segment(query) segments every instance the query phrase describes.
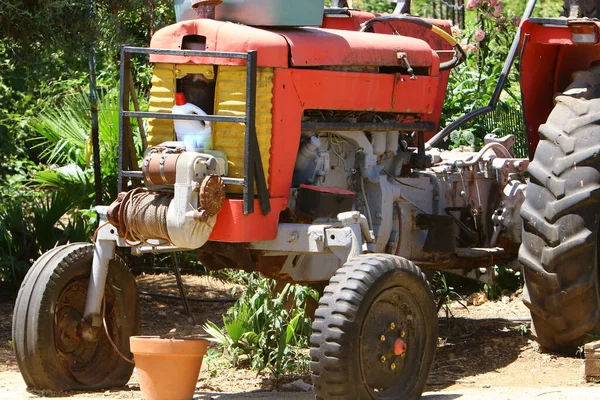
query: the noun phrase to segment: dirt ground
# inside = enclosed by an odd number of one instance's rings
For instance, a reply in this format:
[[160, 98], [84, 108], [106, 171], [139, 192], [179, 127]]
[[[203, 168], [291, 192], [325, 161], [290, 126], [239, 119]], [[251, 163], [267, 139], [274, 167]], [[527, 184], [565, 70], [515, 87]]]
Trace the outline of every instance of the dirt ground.
[[[584, 359], [539, 352], [537, 345], [527, 331], [529, 314], [517, 294], [510, 297], [504, 296], [502, 301], [491, 302], [475, 297], [475, 304], [465, 308], [456, 302], [449, 306], [450, 318], [446, 318], [444, 312], [440, 313], [440, 338], [435, 363], [427, 385], [428, 399], [470, 398], [443, 394], [453, 392], [467, 393], [479, 389], [487, 389], [501, 393], [508, 388], [524, 395], [528, 390], [543, 389], [535, 396], [552, 393], [551, 387], [573, 388], [573, 394], [580, 388], [596, 388], [600, 394], [600, 386], [584, 382]], [[202, 334], [201, 325], [209, 319], [218, 321], [241, 289], [214, 278], [184, 275], [188, 297], [209, 299], [213, 302], [190, 302], [194, 319], [185, 315], [181, 300], [145, 295], [141, 295], [142, 333], [148, 335], [194, 336]], [[205, 362], [198, 381], [195, 399], [245, 399], [274, 398], [307, 399], [312, 397], [297, 387], [309, 387], [300, 383], [289, 385], [298, 378], [310, 384], [310, 376], [288, 378], [278, 382], [251, 371], [212, 367], [210, 372]], [[18, 370], [11, 348], [11, 324], [14, 299], [0, 299], [0, 399], [53, 398], [106, 398], [141, 399], [136, 373], [125, 388], [93, 393], [28, 392]], [[175, 279], [169, 275], [142, 275], [137, 278], [139, 290], [143, 292], [178, 295]], [[512, 394], [502, 398], [523, 398]], [[587, 398], [578, 394], [577, 398]]]

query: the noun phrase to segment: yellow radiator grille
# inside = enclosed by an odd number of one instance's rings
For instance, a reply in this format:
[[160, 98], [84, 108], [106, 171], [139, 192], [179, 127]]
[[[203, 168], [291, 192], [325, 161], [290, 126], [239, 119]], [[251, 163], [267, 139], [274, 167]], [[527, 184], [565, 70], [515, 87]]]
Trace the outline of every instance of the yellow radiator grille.
[[[215, 115], [245, 117], [246, 78], [246, 66], [219, 66], [215, 95]], [[256, 131], [265, 175], [268, 182], [272, 126], [273, 68], [258, 68], [256, 102]], [[227, 156], [229, 167], [228, 176], [242, 178], [244, 175], [244, 144], [245, 128], [244, 124], [224, 123], [213, 123], [213, 140], [214, 148], [224, 152]], [[230, 191], [236, 191], [241, 188], [232, 187]]]
[[[210, 79], [214, 79], [214, 67], [211, 65], [202, 65], [184, 64], [180, 65], [160, 63], [155, 63], [153, 69], [153, 76], [151, 81], [152, 85], [150, 91], [149, 112], [171, 113], [174, 101], [176, 86], [176, 79], [180, 79], [189, 74], [201, 74]], [[164, 119], [149, 119], [148, 142], [150, 146], [154, 146], [166, 141], [174, 140], [174, 129], [172, 120]]]
[[[150, 93], [149, 112], [170, 113], [174, 103], [176, 84], [176, 79], [181, 78], [188, 74], [202, 74], [210, 79], [214, 79], [214, 69], [212, 65], [180, 65], [155, 63]], [[218, 70], [214, 105], [216, 115], [245, 117], [246, 78], [246, 66], [219, 66]], [[264, 171], [268, 182], [272, 126], [273, 68], [259, 67], [257, 77], [256, 114], [256, 130]], [[244, 147], [245, 125], [240, 123], [222, 123], [213, 123], [213, 149], [222, 151], [226, 154], [229, 166], [229, 176], [243, 178], [244, 172]], [[148, 142], [151, 147], [166, 141], [174, 140], [173, 120], [149, 119]], [[231, 186], [230, 190], [234, 192], [242, 189]]]

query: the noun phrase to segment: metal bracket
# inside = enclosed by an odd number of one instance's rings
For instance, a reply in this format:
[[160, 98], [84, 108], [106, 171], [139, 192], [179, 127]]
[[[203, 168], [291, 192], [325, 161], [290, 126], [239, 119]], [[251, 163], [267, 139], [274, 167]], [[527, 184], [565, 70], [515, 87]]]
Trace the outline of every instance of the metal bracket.
[[407, 54], [404, 52], [397, 52], [397, 56], [398, 62], [406, 68], [407, 72], [410, 76], [411, 81], [412, 80], [416, 80], [417, 78], [414, 73], [414, 71], [410, 65], [408, 59]]
[[344, 262], [350, 257], [361, 254], [363, 241], [360, 224], [356, 223], [351, 225], [342, 227], [323, 224], [316, 225], [300, 224], [279, 224], [277, 236], [274, 240], [262, 241], [254, 242], [249, 244], [249, 248], [255, 250], [262, 250], [269, 255], [284, 255], [308, 253], [313, 254], [335, 254], [338, 258]]

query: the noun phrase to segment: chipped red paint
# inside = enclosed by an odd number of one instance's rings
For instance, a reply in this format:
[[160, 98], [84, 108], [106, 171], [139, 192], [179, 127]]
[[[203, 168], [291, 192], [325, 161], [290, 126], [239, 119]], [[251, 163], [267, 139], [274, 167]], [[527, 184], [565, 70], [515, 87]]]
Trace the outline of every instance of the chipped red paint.
[[[288, 46], [286, 40], [279, 34], [239, 24], [208, 19], [199, 19], [180, 22], [161, 29], [152, 37], [150, 47], [166, 49], [181, 49], [184, 36], [190, 35], [200, 35], [206, 38], [205, 50], [210, 51], [233, 52], [246, 52], [250, 50], [257, 50], [258, 60], [258, 66], [283, 67], [288, 67]], [[160, 55], [150, 55], [150, 62], [157, 62], [179, 64], [241, 65], [245, 65], [245, 60], [199, 57], [187, 57]]]
[[393, 35], [379, 35], [381, 34], [318, 28], [299, 28], [291, 30], [274, 30], [286, 39], [290, 48], [290, 66], [295, 67], [318, 66], [398, 66], [397, 52], [405, 52], [412, 67], [432, 67], [437, 60], [437, 56], [426, 42], [415, 38]]
[[[437, 126], [445, 94], [448, 72], [439, 72], [440, 62], [449, 58], [445, 52], [441, 58], [435, 50], [450, 50], [449, 44], [430, 31], [420, 26], [394, 21], [393, 26], [402, 35], [392, 35], [392, 29], [384, 24], [375, 24], [375, 33], [359, 33], [360, 24], [379, 14], [353, 12], [346, 18], [324, 18], [324, 28], [279, 28], [263, 29], [227, 22], [203, 19], [181, 22], [162, 29], [155, 34], [151, 42], [153, 48], [180, 49], [185, 35], [200, 35], [206, 38], [205, 49], [210, 51], [239, 52], [257, 50], [259, 67], [274, 67], [271, 156], [269, 170], [269, 190], [272, 212], [266, 216], [261, 215], [257, 204], [255, 213], [247, 216], [242, 213], [242, 200], [227, 199], [209, 240], [229, 242], [246, 242], [272, 239], [276, 236], [279, 213], [284, 209], [288, 201], [295, 161], [301, 136], [301, 122], [304, 111], [311, 109], [334, 110], [360, 110], [406, 114], [406, 121], [433, 121]], [[421, 74], [414, 79], [407, 75], [392, 72], [386, 73], [344, 71], [344, 67], [399, 66], [398, 51], [406, 54], [411, 67], [420, 69]], [[246, 60], [151, 55], [151, 62], [182, 64], [187, 63], [218, 65], [243, 65]], [[445, 21], [431, 21], [446, 31], [450, 32], [450, 25]]]

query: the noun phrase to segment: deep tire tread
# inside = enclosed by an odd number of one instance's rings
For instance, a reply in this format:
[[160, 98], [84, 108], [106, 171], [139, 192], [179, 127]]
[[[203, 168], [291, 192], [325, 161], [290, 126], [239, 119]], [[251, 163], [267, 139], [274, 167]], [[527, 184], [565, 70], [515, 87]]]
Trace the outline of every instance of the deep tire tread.
[[[101, 389], [118, 386], [125, 384], [132, 372], [132, 366], [123, 364], [111, 372], [104, 381], [93, 384], [80, 384], [68, 373], [61, 374], [55, 360], [47, 359], [49, 348], [54, 348], [53, 335], [47, 331], [52, 329], [52, 317], [48, 310], [52, 308], [52, 299], [64, 288], [60, 282], [75, 272], [67, 269], [72, 265], [85, 257], [90, 257], [93, 252], [93, 245], [86, 243], [74, 243], [55, 248], [42, 255], [29, 270], [20, 289], [14, 309], [12, 334], [16, 358], [25, 382], [29, 388], [57, 390], [80, 390]], [[130, 318], [128, 326], [135, 335], [139, 330], [139, 317], [137, 313], [137, 293], [133, 276], [118, 257], [115, 261], [111, 261], [110, 271], [119, 274], [121, 289], [134, 296], [130, 310], [136, 310], [128, 314]]]
[[526, 284], [524, 302], [531, 312], [534, 332], [541, 347], [556, 351], [571, 351], [585, 341], [588, 332], [600, 329], [600, 301], [598, 273], [598, 228], [600, 220], [600, 130], [597, 124], [600, 119], [600, 99], [596, 98], [600, 92], [600, 74], [596, 71], [574, 73], [575, 82], [564, 93], [577, 93], [573, 95], [561, 94], [556, 97], [557, 103], [546, 124], [541, 125], [539, 130], [541, 139], [533, 161], [528, 169], [531, 179], [521, 213], [524, 222], [523, 241], [519, 253], [519, 259], [522, 265]]
[[[350, 326], [354, 324], [363, 300], [371, 287], [381, 276], [394, 270], [401, 269], [421, 282], [431, 302], [423, 307], [432, 307], [432, 312], [436, 319], [434, 301], [425, 276], [418, 267], [409, 261], [396, 256], [386, 255], [365, 254], [351, 259], [341, 268], [336, 271], [319, 302], [319, 307], [315, 314], [310, 350], [312, 377], [317, 399], [329, 399], [370, 398], [365, 393], [361, 383], [352, 378], [349, 365], [349, 353], [356, 343], [350, 343], [350, 337], [347, 333]], [[426, 377], [433, 361], [433, 353], [422, 371], [426, 376], [419, 381], [420, 387], [414, 388], [419, 397], [426, 382]], [[435, 332], [435, 342], [437, 339], [437, 320], [432, 328]]]

